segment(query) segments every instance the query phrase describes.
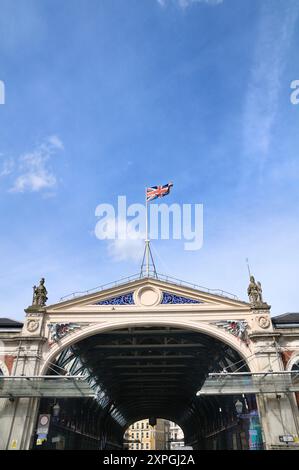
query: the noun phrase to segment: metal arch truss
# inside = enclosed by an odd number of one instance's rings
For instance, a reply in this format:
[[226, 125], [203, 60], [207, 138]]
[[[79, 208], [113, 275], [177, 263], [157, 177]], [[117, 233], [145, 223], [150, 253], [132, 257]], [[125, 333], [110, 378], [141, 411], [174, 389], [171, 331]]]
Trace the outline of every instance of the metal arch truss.
[[[83, 363], [76, 350], [72, 347], [71, 347], [64, 350], [59, 356], [55, 364], [50, 367], [51, 370], [59, 374], [62, 372], [70, 375], [64, 375], [62, 379], [66, 379], [70, 376], [74, 376], [79, 380], [74, 383], [85, 382], [84, 390], [84, 394], [80, 396], [91, 397], [96, 400], [99, 406], [104, 410], [109, 409], [113, 403], [105, 386], [97, 380], [88, 366]], [[119, 425], [123, 424], [124, 420], [123, 416], [115, 411], [111, 416]], [[56, 377], [60, 377], [60, 375], [56, 376], [48, 376], [49, 378]], [[62, 389], [60, 397], [64, 397]], [[78, 397], [74, 390], [74, 397]], [[48, 396], [44, 394], [43, 396]], [[71, 394], [70, 390], [69, 394]]]
[[[207, 370], [221, 371], [225, 368], [235, 371], [234, 364], [240, 360], [238, 354], [224, 343], [200, 333], [184, 329], [169, 327], [135, 327], [109, 331], [86, 338], [74, 346], [72, 351], [67, 351], [58, 359], [59, 366], [64, 367], [69, 363], [67, 369], [72, 372], [75, 366], [70, 367], [71, 362], [79, 358], [90, 375], [91, 386], [97, 391], [97, 402], [105, 413], [106, 421], [117, 431], [119, 425], [124, 426], [124, 431], [128, 424], [148, 416], [162, 416], [166, 419], [173, 420], [186, 429], [186, 436], [195, 435], [205, 422], [205, 429], [213, 429], [208, 416], [216, 416], [219, 406], [232, 408], [231, 397], [225, 397], [215, 401], [209, 397], [198, 400], [195, 395], [197, 390], [204, 382]], [[81, 369], [81, 373], [88, 374]]]
[[[73, 393], [75, 398], [88, 399], [96, 409], [103, 440], [107, 442], [112, 439], [121, 445], [123, 433], [131, 423], [147, 417], [163, 417], [177, 423], [184, 431], [186, 443], [197, 443], [208, 435], [231, 424], [235, 418], [235, 405], [233, 396], [225, 393], [196, 397], [196, 392], [205, 390], [207, 374], [212, 371], [215, 377], [221, 376], [221, 386], [223, 386], [223, 374], [218, 373], [225, 369], [231, 371], [240, 370], [247, 373], [244, 377], [248, 377], [248, 369], [238, 352], [219, 340], [198, 332], [182, 328], [155, 326], [137, 326], [107, 331], [85, 338], [68, 349], [64, 350], [48, 370], [55, 375], [37, 379], [29, 377], [13, 378], [11, 380], [21, 380], [22, 384], [28, 382], [31, 396], [52, 397], [49, 393], [49, 386], [51, 382], [56, 384], [55, 397], [66, 397]], [[0, 379], [0, 393], [8, 383]], [[71, 409], [70, 401], [61, 399], [64, 404]], [[255, 400], [249, 389], [249, 399]], [[228, 373], [225, 377], [237, 375]], [[220, 408], [224, 411], [219, 415]], [[242, 389], [241, 393], [248, 393]]]

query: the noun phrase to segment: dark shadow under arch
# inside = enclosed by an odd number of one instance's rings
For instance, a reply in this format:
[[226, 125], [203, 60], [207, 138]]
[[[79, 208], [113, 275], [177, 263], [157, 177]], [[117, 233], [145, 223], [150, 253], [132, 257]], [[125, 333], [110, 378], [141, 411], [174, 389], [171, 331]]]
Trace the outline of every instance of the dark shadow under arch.
[[[208, 448], [209, 437], [218, 430], [232, 425], [236, 421], [235, 402], [237, 398], [233, 396], [196, 397], [196, 393], [202, 386], [209, 372], [232, 371], [249, 371], [248, 366], [237, 351], [218, 339], [197, 331], [180, 327], [149, 325], [115, 329], [92, 335], [78, 342], [61, 353], [56, 361], [56, 369], [52, 366], [48, 373], [60, 373], [64, 369], [72, 374], [88, 373], [91, 386], [97, 391], [98, 398], [95, 410], [95, 400], [82, 400], [69, 406], [70, 401], [61, 400], [61, 409], [68, 410], [65, 414], [76, 414], [74, 419], [78, 421], [78, 413], [71, 413], [70, 409], [80, 408], [85, 410], [85, 416], [92, 414], [97, 417], [92, 426], [83, 423], [90, 436], [98, 436], [98, 445], [102, 448], [116, 447], [121, 448], [124, 433], [129, 425], [144, 418], [161, 417], [176, 422], [183, 430], [186, 443], [196, 448]], [[247, 405], [255, 407], [254, 400], [249, 398]], [[73, 427], [72, 419], [68, 419], [68, 426]]]

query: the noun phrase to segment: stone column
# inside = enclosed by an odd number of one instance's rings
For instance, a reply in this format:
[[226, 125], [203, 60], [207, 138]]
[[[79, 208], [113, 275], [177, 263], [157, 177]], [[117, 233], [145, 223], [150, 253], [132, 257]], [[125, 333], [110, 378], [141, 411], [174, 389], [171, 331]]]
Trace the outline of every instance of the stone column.
[[[1, 430], [3, 435], [2, 444], [3, 448], [9, 450], [25, 450], [30, 448], [39, 405], [39, 398], [12, 398], [6, 401], [5, 406], [1, 413]], [[15, 358], [11, 375], [21, 376], [20, 375], [28, 376], [39, 375], [40, 363], [39, 357], [41, 353], [42, 346], [46, 339], [43, 334], [43, 317], [46, 309], [40, 307], [31, 307], [26, 310], [26, 318], [20, 338], [16, 338], [17, 346], [15, 350]]]
[[[275, 449], [290, 449], [294, 448], [299, 449], [299, 442], [297, 441], [299, 433], [298, 424], [298, 409], [294, 404], [294, 393], [282, 393], [278, 391], [277, 393], [261, 393], [256, 396], [258, 408], [263, 434], [265, 448], [268, 450]], [[279, 349], [278, 342], [279, 334], [273, 328], [269, 312], [269, 307], [252, 308], [253, 317], [252, 328], [250, 337], [255, 355], [255, 363], [259, 372], [266, 372], [270, 371], [277, 372], [285, 370]], [[280, 441], [279, 436], [290, 435], [296, 440], [288, 445]]]

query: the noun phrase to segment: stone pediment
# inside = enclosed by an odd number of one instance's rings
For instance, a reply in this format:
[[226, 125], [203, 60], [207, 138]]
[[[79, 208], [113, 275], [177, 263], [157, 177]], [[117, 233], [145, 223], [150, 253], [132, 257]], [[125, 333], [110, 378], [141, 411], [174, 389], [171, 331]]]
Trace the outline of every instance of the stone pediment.
[[47, 307], [47, 312], [86, 311], [99, 311], [115, 309], [169, 309], [173, 308], [192, 309], [207, 309], [248, 310], [249, 304], [234, 298], [209, 292], [205, 292], [195, 288], [158, 279], [152, 278], [142, 278], [106, 289], [60, 302]]

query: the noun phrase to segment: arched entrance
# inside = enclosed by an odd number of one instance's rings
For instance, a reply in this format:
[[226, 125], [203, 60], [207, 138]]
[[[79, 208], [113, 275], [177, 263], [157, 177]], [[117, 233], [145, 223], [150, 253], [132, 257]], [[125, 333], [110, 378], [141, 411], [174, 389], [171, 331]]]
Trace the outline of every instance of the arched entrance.
[[[41, 400], [39, 413], [52, 414], [52, 423], [49, 438], [42, 448], [75, 448], [120, 449], [124, 447], [123, 434], [130, 424], [143, 419], [155, 419], [160, 417], [178, 424], [183, 430], [186, 444], [195, 449], [235, 449], [250, 448], [250, 419], [241, 421], [240, 416], [254, 412], [256, 417], [256, 403], [254, 397], [220, 395], [209, 397], [197, 397], [196, 393], [202, 386], [209, 372], [234, 371], [248, 371], [252, 365], [244, 357], [245, 347], [235, 338], [222, 333], [227, 341], [220, 340], [221, 333], [211, 326], [189, 325], [181, 321], [146, 321], [127, 322], [126, 326], [121, 322], [110, 326], [93, 328], [93, 331], [81, 331], [63, 342], [47, 355], [41, 374], [83, 374], [96, 394], [94, 398], [67, 399], [58, 397], [56, 402], [45, 398]], [[238, 410], [235, 403], [241, 404], [242, 410]]]

